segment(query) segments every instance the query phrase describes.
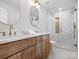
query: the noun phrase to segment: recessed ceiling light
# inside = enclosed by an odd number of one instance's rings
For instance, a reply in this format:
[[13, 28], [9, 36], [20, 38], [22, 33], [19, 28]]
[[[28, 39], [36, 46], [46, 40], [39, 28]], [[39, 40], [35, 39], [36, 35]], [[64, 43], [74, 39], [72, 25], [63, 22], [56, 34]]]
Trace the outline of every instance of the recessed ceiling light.
[[63, 10], [61, 9], [63, 8], [59, 8], [59, 11]]

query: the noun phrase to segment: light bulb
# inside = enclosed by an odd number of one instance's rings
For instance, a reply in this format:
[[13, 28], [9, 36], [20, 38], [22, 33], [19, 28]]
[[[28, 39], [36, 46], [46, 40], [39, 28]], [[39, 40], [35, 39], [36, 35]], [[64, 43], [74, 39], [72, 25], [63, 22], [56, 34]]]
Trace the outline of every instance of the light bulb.
[[40, 3], [39, 2], [31, 1], [31, 5], [33, 6], [37, 6], [35, 7], [39, 9], [40, 5]]
[[63, 10], [61, 9], [63, 8], [59, 8], [59, 11]]

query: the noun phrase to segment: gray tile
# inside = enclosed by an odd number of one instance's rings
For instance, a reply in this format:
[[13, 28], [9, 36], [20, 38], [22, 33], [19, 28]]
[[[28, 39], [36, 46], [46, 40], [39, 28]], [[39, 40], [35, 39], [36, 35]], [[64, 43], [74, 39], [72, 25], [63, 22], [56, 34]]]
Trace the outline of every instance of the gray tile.
[[49, 55], [47, 59], [77, 59], [77, 51], [72, 51], [60, 48], [60, 47], [55, 46], [51, 46], [51, 50]]

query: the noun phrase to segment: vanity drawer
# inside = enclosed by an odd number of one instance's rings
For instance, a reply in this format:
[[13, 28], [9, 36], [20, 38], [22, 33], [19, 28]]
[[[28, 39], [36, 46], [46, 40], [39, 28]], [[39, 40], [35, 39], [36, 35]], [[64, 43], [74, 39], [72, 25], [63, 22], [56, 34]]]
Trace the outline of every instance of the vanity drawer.
[[38, 36], [36, 41], [38, 42], [36, 43], [42, 42], [42, 40], [41, 36]]
[[36, 40], [37, 42], [37, 38], [36, 37], [32, 37], [31, 39], [32, 41], [32, 45], [33, 45], [37, 44]]
[[34, 45], [42, 41], [41, 36], [36, 36], [38, 37], [34, 37], [30, 38], [32, 39], [32, 45]]
[[33, 44], [32, 45], [32, 40], [30, 39], [23, 39], [25, 40], [21, 40], [19, 41], [13, 42], [6, 44], [0, 45], [0, 59], [2, 59], [12, 55], [19, 52], [20, 51], [27, 48], [31, 47]]
[[46, 34], [47, 35], [43, 35], [42, 38], [43, 42], [45, 40], [49, 41], [50, 39], [50, 35]]

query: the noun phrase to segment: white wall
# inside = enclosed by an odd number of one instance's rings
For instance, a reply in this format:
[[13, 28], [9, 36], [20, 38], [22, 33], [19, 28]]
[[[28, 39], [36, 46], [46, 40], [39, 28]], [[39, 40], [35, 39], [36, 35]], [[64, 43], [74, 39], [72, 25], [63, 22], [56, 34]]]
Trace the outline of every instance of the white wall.
[[47, 15], [46, 11], [41, 7], [39, 9], [39, 13], [40, 25], [40, 31], [42, 32], [46, 32], [47, 31], [46, 27]]
[[14, 6], [6, 2], [0, 1], [0, 8], [2, 8], [6, 10], [7, 10], [7, 14], [6, 17], [8, 17], [4, 19], [7, 19], [7, 22], [4, 22], [10, 24], [16, 23], [14, 22], [18, 20], [18, 19], [17, 15], [19, 11], [19, 8], [16, 8], [16, 6]]
[[14, 26], [16, 26], [16, 30], [20, 30], [19, 31], [21, 30], [24, 31], [28, 31], [29, 30], [30, 22], [29, 23], [30, 19], [30, 0], [20, 0], [20, 21]]
[[51, 18], [53, 18], [51, 14], [50, 16], [50, 12], [49, 14], [47, 10], [46, 10], [41, 6], [39, 9], [40, 22], [40, 32], [49, 32], [51, 37], [51, 39], [55, 39], [52, 37], [54, 37], [53, 33], [54, 35], [54, 32], [53, 25], [54, 27], [53, 23], [53, 19]]
[[[29, 29], [30, 24], [29, 26], [30, 22], [29, 23], [30, 16], [30, 0], [20, 0], [20, 8], [21, 6], [20, 11], [20, 20], [13, 26], [15, 26], [15, 30], [20, 31], [28, 31]], [[0, 24], [0, 31], [8, 31], [9, 29], [9, 25], [5, 25], [1, 23]]]
[[48, 21], [52, 19], [49, 18], [52, 18], [48, 15], [50, 14], [42, 7], [39, 8], [39, 13], [40, 25], [40, 31], [43, 32], [48, 32]]

